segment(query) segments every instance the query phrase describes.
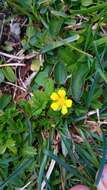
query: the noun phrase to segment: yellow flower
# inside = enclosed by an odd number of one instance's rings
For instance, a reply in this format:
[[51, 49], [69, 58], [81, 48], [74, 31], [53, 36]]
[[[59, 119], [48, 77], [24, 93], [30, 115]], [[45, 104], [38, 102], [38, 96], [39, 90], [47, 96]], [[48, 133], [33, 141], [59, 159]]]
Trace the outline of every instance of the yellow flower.
[[54, 111], [58, 111], [61, 110], [61, 112], [63, 115], [67, 114], [68, 110], [68, 107], [69, 109], [72, 105], [72, 100], [71, 99], [67, 99], [65, 90], [64, 89], [60, 89], [56, 92], [53, 92], [50, 97], [53, 102], [52, 101], [51, 107]]

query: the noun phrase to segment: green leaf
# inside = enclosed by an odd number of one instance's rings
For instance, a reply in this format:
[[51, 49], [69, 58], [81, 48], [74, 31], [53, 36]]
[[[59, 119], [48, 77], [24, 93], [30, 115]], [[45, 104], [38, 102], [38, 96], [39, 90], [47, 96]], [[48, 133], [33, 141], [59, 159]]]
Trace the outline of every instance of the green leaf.
[[60, 84], [60, 85], [65, 83], [66, 81], [67, 75], [67, 71], [65, 65], [62, 63], [58, 63], [55, 68], [54, 73], [54, 75], [56, 83]]
[[16, 77], [14, 72], [12, 68], [11, 67], [7, 67], [3, 69], [3, 72], [7, 80], [9, 80], [11, 82], [15, 82], [16, 81]]
[[22, 6], [25, 8], [29, 8], [29, 6], [32, 6], [32, 0], [24, 0], [22, 1], [20, 0], [18, 1], [21, 5]]
[[62, 151], [65, 157], [66, 157], [68, 153], [69, 154], [71, 159], [72, 149], [71, 151], [71, 146], [72, 142], [71, 144], [71, 138], [68, 128], [67, 122], [66, 121], [63, 128], [62, 128], [60, 133], [62, 146]]
[[107, 77], [105, 73], [100, 69], [102, 68], [97, 68], [97, 70], [99, 74], [105, 82], [106, 84], [107, 82]]
[[6, 150], [6, 145], [0, 145], [0, 155], [4, 154]]
[[104, 143], [103, 148], [103, 154], [102, 158], [100, 162], [100, 166], [99, 169], [96, 179], [96, 185], [98, 185], [103, 172], [103, 170], [107, 160], [107, 125], [102, 124], [104, 125], [100, 126], [102, 127], [103, 133], [103, 145]]
[[15, 141], [11, 138], [10, 138], [6, 141], [6, 145], [9, 149], [9, 147], [14, 147], [15, 145]]
[[2, 189], [10, 183], [11, 183], [12, 180], [23, 172], [24, 172], [26, 168], [27, 168], [31, 165], [34, 160], [33, 159], [29, 159], [31, 160], [28, 160], [24, 162], [18, 167], [17, 168], [2, 184], [0, 184], [0, 189]]
[[70, 13], [74, 15], [81, 14], [86, 14], [86, 15], [100, 10], [105, 9], [106, 11], [107, 7], [107, 3], [105, 2], [103, 3], [99, 3], [98, 5], [92, 6], [88, 8], [81, 9], [77, 10], [73, 10], [69, 11], [72, 12]]
[[16, 161], [18, 158], [16, 157], [12, 157], [8, 159], [3, 159], [1, 160], [0, 158], [0, 165], [2, 166], [3, 165], [8, 166], [10, 162]]
[[17, 150], [15, 146], [15, 140], [14, 140], [11, 138], [9, 138], [6, 142], [6, 147], [14, 154], [18, 153], [17, 152]]
[[39, 72], [36, 78], [35, 79], [35, 84], [36, 82], [39, 86], [43, 86], [44, 82], [45, 79], [49, 77], [48, 76], [50, 68], [48, 67], [46, 67], [43, 71]]
[[5, 108], [10, 102], [11, 100], [11, 96], [9, 95], [2, 95], [0, 98], [0, 108], [1, 110]]
[[25, 116], [26, 120], [26, 124], [28, 128], [29, 134], [29, 145], [32, 145], [32, 124], [30, 120], [27, 116]]
[[10, 151], [15, 155], [17, 154], [17, 148], [12, 146], [8, 147], [9, 150]]
[[41, 51], [43, 53], [47, 53], [47, 52], [55, 49], [62, 46], [75, 41], [79, 39], [79, 35], [75, 35], [70, 37], [69, 37], [65, 39], [58, 41], [53, 41], [53, 43], [51, 43], [42, 48]]
[[0, 72], [0, 82], [1, 84], [4, 80], [4, 75], [1, 69]]
[[84, 143], [87, 149], [88, 153], [90, 153], [92, 160], [91, 160], [96, 167], [98, 167], [99, 163], [98, 162], [97, 156], [96, 156], [92, 147], [89, 143], [85, 135], [81, 129], [80, 132], [80, 133], [84, 141]]
[[72, 48], [70, 47], [62, 47], [64, 48], [59, 48], [58, 51], [58, 56], [59, 60], [68, 66], [70, 66], [76, 62], [78, 56], [75, 50], [75, 54]]
[[45, 79], [44, 80], [44, 86], [43, 84], [45, 91], [45, 92], [49, 97], [51, 94], [54, 90], [54, 83], [52, 79], [47, 78]]
[[[76, 166], [76, 161], [78, 163], [77, 157], [78, 159], [78, 157], [75, 151], [74, 153], [73, 150], [74, 142], [72, 141], [70, 133], [68, 127], [67, 121], [65, 121], [64, 127], [62, 129], [60, 133], [61, 139], [61, 140], [63, 147], [62, 151], [63, 151], [65, 152], [62, 152], [66, 154], [64, 155], [65, 157], [67, 153], [69, 155], [71, 160], [72, 160], [74, 165]], [[79, 169], [77, 167], [78, 173], [79, 174], [80, 173]]]
[[[38, 181], [38, 190], [41, 190], [41, 185], [44, 174], [44, 172], [48, 158], [48, 155], [45, 154], [42, 160], [39, 172]], [[49, 140], [47, 144], [47, 150], [49, 147]]]
[[57, 156], [51, 152], [47, 150], [45, 151], [45, 155], [46, 155], [50, 157], [54, 160], [60, 165], [66, 169], [67, 171], [72, 173], [73, 176], [73, 172], [75, 174], [76, 173], [75, 169], [71, 167], [61, 159]]
[[48, 3], [49, 3], [49, 0], [38, 0], [38, 2], [37, 2], [40, 7], [41, 4]]
[[87, 98], [87, 107], [90, 107], [91, 104], [93, 99], [93, 95], [95, 91], [97, 83], [99, 79], [99, 75], [97, 71], [96, 72], [94, 78], [90, 87], [89, 92]]
[[60, 11], [51, 10], [51, 14], [55, 15], [54, 16], [66, 18], [67, 16], [64, 12]]
[[59, 34], [61, 27], [63, 23], [63, 19], [61, 18], [52, 18], [54, 19], [50, 20], [49, 27], [49, 31], [51, 35], [55, 36]]
[[28, 156], [31, 157], [37, 154], [36, 151], [37, 150], [33, 147], [31, 146], [27, 146], [23, 148], [23, 152], [24, 156]]
[[101, 38], [96, 40], [97, 41], [95, 41], [97, 46], [102, 46], [106, 44], [107, 44], [107, 36], [105, 36]]
[[38, 190], [41, 190], [41, 186], [42, 180], [44, 173], [44, 171], [46, 164], [48, 156], [46, 155], [45, 155], [42, 161], [42, 162], [39, 173], [38, 182]]
[[[27, 16], [32, 18], [32, 14], [30, 14], [28, 10], [26, 10], [26, 7], [24, 3], [24, 7], [25, 7], [24, 9], [23, 6], [18, 5], [17, 2], [13, 2], [13, 0], [7, 0], [7, 1], [10, 6], [11, 7], [15, 7], [15, 8], [20, 14], [27, 15]], [[29, 5], [28, 8], [29, 10]]]
[[93, 4], [93, 0], [82, 0], [81, 2], [83, 6], [87, 6], [86, 7], [92, 4]]
[[32, 115], [40, 115], [42, 112], [46, 107], [48, 100], [48, 98], [46, 94], [44, 93], [46, 92], [40, 91], [39, 90], [35, 92], [33, 96], [29, 102], [32, 108]]
[[85, 79], [89, 71], [89, 69], [85, 63], [84, 64], [80, 64], [76, 66], [74, 72], [73, 70], [72, 79], [71, 90], [73, 98], [77, 103], [80, 99], [81, 95], [82, 96], [84, 81], [85, 83]]
[[79, 175], [75, 168], [74, 168], [66, 163], [67, 162], [63, 162], [65, 161], [61, 159], [50, 151], [46, 150], [45, 153], [45, 155], [49, 156], [50, 158], [51, 156], [51, 159], [55, 160], [58, 164], [64, 168], [65, 168], [66, 171], [71, 173], [72, 176], [75, 176], [79, 178], [82, 178], [80, 179], [84, 181], [83, 177]]

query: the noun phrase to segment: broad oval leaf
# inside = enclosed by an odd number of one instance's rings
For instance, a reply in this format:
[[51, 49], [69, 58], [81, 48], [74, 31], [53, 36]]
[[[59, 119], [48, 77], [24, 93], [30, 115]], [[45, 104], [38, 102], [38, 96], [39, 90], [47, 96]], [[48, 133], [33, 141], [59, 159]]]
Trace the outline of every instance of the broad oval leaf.
[[54, 73], [56, 83], [60, 84], [61, 85], [65, 83], [67, 76], [67, 71], [65, 65], [62, 63], [58, 63], [55, 68]]
[[11, 82], [15, 82], [16, 81], [16, 77], [14, 72], [12, 68], [11, 67], [7, 67], [3, 69], [3, 72], [7, 80], [9, 80]]
[[2, 95], [0, 98], [0, 108], [1, 110], [5, 108], [10, 102], [11, 100], [11, 96], [9, 95]]
[[85, 80], [86, 77], [89, 71], [89, 67], [88, 69], [87, 65], [81, 64], [78, 66], [78, 64], [76, 68], [75, 66], [75, 69], [72, 75], [72, 79], [71, 90], [72, 95], [74, 100], [77, 102], [79, 101], [83, 91], [83, 87]]

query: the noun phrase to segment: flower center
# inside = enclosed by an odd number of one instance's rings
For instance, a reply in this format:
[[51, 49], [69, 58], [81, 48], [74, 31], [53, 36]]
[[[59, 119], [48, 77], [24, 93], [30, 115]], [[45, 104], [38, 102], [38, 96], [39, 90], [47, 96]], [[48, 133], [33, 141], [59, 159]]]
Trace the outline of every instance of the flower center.
[[65, 105], [65, 99], [64, 98], [60, 98], [58, 101], [61, 107]]

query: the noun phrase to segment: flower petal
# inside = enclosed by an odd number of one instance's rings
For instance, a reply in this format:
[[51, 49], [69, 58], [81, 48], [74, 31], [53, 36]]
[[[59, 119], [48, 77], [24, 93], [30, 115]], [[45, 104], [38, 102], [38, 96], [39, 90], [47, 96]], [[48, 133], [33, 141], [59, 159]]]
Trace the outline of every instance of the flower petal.
[[64, 98], [66, 94], [65, 90], [63, 89], [59, 89], [58, 91], [58, 95], [62, 98]]
[[58, 99], [59, 97], [57, 93], [55, 92], [53, 92], [50, 97], [53, 101], [59, 100]]
[[104, 186], [107, 188], [107, 164], [105, 164], [104, 168], [101, 179], [100, 179]]
[[67, 114], [68, 111], [66, 106], [63, 106], [61, 112], [63, 115]]
[[77, 185], [69, 189], [70, 190], [90, 190], [90, 188], [84, 185], [78, 184], [80, 185]]
[[72, 106], [72, 100], [71, 99], [67, 99], [65, 102], [67, 107], [68, 107], [68, 108]]
[[106, 190], [106, 188], [101, 181], [101, 179], [97, 187], [97, 190]]
[[51, 107], [54, 111], [57, 111], [59, 107], [59, 104], [57, 103], [53, 103], [52, 102]]

